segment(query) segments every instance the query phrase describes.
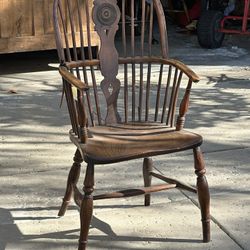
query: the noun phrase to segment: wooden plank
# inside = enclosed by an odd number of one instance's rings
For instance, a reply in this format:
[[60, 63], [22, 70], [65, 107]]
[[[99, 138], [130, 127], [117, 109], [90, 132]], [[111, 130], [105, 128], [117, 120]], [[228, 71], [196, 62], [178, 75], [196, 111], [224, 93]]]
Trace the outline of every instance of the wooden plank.
[[[48, 34], [50, 35], [32, 36], [5, 38], [0, 39], [0, 54], [3, 53], [9, 53], [27, 51], [47, 50], [56, 48], [54, 36], [54, 34]], [[93, 46], [98, 46], [99, 44], [99, 37], [93, 31], [92, 35], [93, 39]], [[77, 40], [80, 42], [79, 32], [76, 35]]]
[[20, 36], [24, 36], [33, 35], [33, 20], [32, 13], [33, 15], [32, 6], [32, 1], [30, 0], [15, 0], [14, 5], [11, 11], [12, 12], [13, 11], [14, 16], [12, 16], [12, 19], [14, 19], [14, 32], [13, 36], [19, 37]]
[[54, 32], [53, 27], [53, 13], [52, 15], [53, 9], [53, 1], [49, 0], [44, 0], [44, 9], [43, 7], [44, 15], [44, 33], [47, 34], [52, 34]]
[[[90, 13], [93, 7], [93, 0], [89, 0], [88, 3], [89, 3], [89, 7]], [[94, 30], [94, 23], [92, 20], [90, 23], [90, 29], [93, 30]]]
[[[0, 40], [1, 38], [1, 32], [2, 34], [1, 29], [1, 11], [0, 12]], [[1, 9], [2, 3], [2, 1], [0, 0], [0, 9]]]
[[1, 31], [1, 38], [7, 38], [13, 36], [14, 30], [14, 25], [13, 14], [12, 12], [14, 4], [13, 5], [13, 0], [7, 0], [9, 1], [4, 0], [0, 0], [1, 1], [0, 8], [0, 13]]
[[54, 36], [52, 35], [48, 35], [44, 36], [35, 36], [37, 37], [31, 36], [20, 37], [4, 38], [0, 39], [0, 53], [9, 53], [27, 51], [43, 50], [56, 48], [55, 47]]
[[44, 30], [44, 11], [43, 13], [44, 7], [44, 1], [42, 0], [35, 0], [33, 3], [33, 35], [37, 36], [41, 35], [45, 33]]
[[[39, 50], [54, 49], [56, 48], [54, 40], [53, 19], [52, 11], [53, 9], [53, 0], [0, 0], [0, 53], [28, 51]], [[91, 23], [90, 28], [91, 35], [93, 36], [91, 40], [93, 46], [99, 46], [99, 38], [95, 32], [93, 23]], [[86, 9], [82, 11], [83, 31], [87, 32], [86, 25]], [[76, 28], [76, 32], [80, 30], [78, 22], [77, 13], [74, 13], [74, 18]], [[80, 46], [80, 41], [79, 32], [76, 33], [77, 46]], [[76, 0], [71, 2], [73, 7], [73, 12], [76, 12]], [[89, 4], [91, 12], [93, 5], [93, 0], [89, 0]], [[87, 44], [86, 37], [86, 33], [84, 36], [84, 43]]]
[[[87, 21], [86, 12], [86, 5], [84, 1], [79, 1], [79, 5], [81, 16], [82, 21], [83, 25], [83, 31], [86, 31], [87, 33], [87, 26], [85, 25]], [[95, 28], [91, 29], [94, 30], [94, 29]]]
[[73, 18], [74, 28], [77, 33], [79, 30], [79, 22], [78, 13], [78, 9], [77, 0], [73, 1], [71, 1], [71, 9], [73, 16]]

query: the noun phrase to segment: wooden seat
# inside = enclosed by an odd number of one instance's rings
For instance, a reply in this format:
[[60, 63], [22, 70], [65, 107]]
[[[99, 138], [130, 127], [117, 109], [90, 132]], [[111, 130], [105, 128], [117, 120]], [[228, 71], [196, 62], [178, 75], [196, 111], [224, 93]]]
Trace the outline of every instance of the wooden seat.
[[[182, 130], [183, 131], [177, 131], [171, 128], [157, 124], [152, 124], [142, 125], [138, 124], [123, 124], [116, 126], [97, 126], [89, 129], [89, 136], [88, 143], [85, 145], [78, 144], [76, 139], [72, 141], [80, 146], [85, 153], [85, 157], [97, 164], [112, 163], [121, 161], [158, 155], [181, 151], [201, 145], [202, 141], [202, 137], [199, 135]], [[71, 134], [73, 136], [72, 131]]]
[[[74, 157], [74, 162], [69, 172], [65, 195], [58, 215], [63, 217], [73, 195], [76, 204], [80, 206], [80, 216], [81, 224], [79, 244], [79, 250], [86, 249], [89, 229], [93, 210], [93, 201], [99, 199], [128, 197], [143, 194], [145, 207], [150, 205], [150, 193], [174, 188], [178, 188], [197, 193], [201, 211], [203, 235], [203, 241], [208, 242], [210, 238], [209, 190], [205, 175], [205, 166], [200, 146], [202, 142], [202, 136], [184, 130], [186, 116], [189, 106], [189, 101], [192, 84], [199, 81], [199, 77], [189, 68], [179, 61], [168, 58], [167, 32], [164, 14], [160, 0], [147, 1], [143, 0], [137, 1], [135, 19], [135, 0], [94, 0], [92, 6], [92, 0], [54, 0], [54, 26], [58, 53], [60, 64], [59, 70], [63, 81], [63, 94], [66, 98], [71, 124], [70, 138], [77, 148]], [[94, 175], [95, 165], [100, 164], [105, 168], [105, 164], [116, 163], [117, 171], [124, 171], [121, 161], [128, 161], [139, 158], [143, 159], [142, 169], [144, 182], [144, 187], [97, 195], [94, 194]], [[164, 176], [154, 171], [154, 164], [157, 163], [157, 155], [167, 154], [192, 149], [194, 158], [194, 167], [197, 177], [196, 188], [169, 177]], [[93, 22], [97, 37], [101, 38], [97, 58], [93, 56], [91, 29]], [[83, 194], [77, 187], [82, 161], [86, 163], [84, 170]], [[158, 35], [159, 45], [152, 47], [153, 31], [156, 27], [154, 20], [157, 20], [158, 32], [153, 33]], [[157, 185], [151, 185], [152, 177], [162, 180], [165, 184]], [[108, 173], [111, 188], [115, 184], [112, 178], [112, 173]], [[130, 9], [129, 20], [125, 17]]]

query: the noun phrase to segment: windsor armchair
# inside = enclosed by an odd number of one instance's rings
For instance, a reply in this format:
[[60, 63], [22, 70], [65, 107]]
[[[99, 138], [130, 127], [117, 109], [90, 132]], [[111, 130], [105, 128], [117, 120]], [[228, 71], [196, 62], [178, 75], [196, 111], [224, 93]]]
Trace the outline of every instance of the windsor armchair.
[[[200, 81], [198, 76], [186, 66], [179, 61], [168, 59], [167, 30], [163, 11], [160, 0], [147, 1], [143, 0], [139, 1], [140, 18], [135, 19], [134, 0], [130, 0], [129, 8], [126, 0], [93, 0], [93, 10], [91, 0], [54, 0], [54, 25], [58, 52], [60, 63], [59, 71], [63, 80], [63, 92], [66, 98], [72, 128], [69, 132], [70, 138], [77, 148], [75, 153], [73, 165], [69, 173], [65, 195], [58, 215], [63, 217], [72, 196], [80, 208], [80, 217], [81, 225], [79, 245], [79, 250], [86, 249], [89, 228], [93, 209], [93, 200], [133, 196], [143, 194], [145, 206], [150, 206], [150, 193], [175, 188], [184, 189], [198, 194], [201, 212], [203, 232], [203, 242], [209, 242], [210, 235], [209, 190], [205, 175], [205, 166], [200, 146], [202, 142], [202, 136], [183, 130], [185, 119], [188, 109], [190, 92], [192, 83]], [[99, 195], [93, 195], [94, 187], [94, 167], [99, 164], [119, 163], [119, 162], [142, 158], [144, 185], [141, 189], [132, 189]], [[153, 171], [153, 156], [178, 152], [185, 150], [193, 150], [195, 172], [197, 176], [197, 188], [182, 183], [177, 180], [161, 175]], [[100, 39], [100, 47], [97, 59], [93, 58], [90, 30], [91, 25], [95, 25], [95, 30]], [[155, 20], [157, 20], [161, 56], [154, 56], [152, 44], [153, 29]], [[84, 160], [87, 164], [82, 194], [77, 187], [81, 164]], [[152, 176], [166, 182], [161, 185], [151, 185]], [[140, 27], [140, 34], [135, 35], [135, 27], [139, 21]], [[130, 20], [124, 16], [128, 9], [130, 10]], [[115, 41], [119, 42], [119, 55]], [[82, 29], [85, 22], [86, 29]]]

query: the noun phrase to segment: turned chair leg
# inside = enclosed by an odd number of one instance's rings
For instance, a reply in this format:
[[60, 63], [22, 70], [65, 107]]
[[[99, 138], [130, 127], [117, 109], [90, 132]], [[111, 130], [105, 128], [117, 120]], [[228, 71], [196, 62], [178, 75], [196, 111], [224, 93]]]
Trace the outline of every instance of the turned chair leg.
[[94, 164], [92, 163], [88, 163], [85, 177], [83, 190], [84, 192], [84, 196], [81, 204], [80, 211], [80, 216], [81, 226], [79, 244], [78, 250], [85, 250], [87, 245], [88, 234], [93, 212], [93, 197], [92, 193], [94, 190]]
[[197, 176], [197, 188], [198, 198], [200, 206], [201, 212], [202, 221], [203, 235], [203, 242], [209, 242], [210, 240], [210, 197], [208, 185], [205, 175], [206, 171], [202, 153], [199, 147], [195, 148], [194, 147], [193, 153], [194, 151], [195, 172]]
[[[151, 158], [144, 158], [143, 165], [143, 170], [144, 186], [146, 187], [150, 187], [151, 185], [151, 183], [152, 177], [150, 173], [152, 172], [153, 166], [153, 162]], [[150, 206], [151, 195], [150, 194], [146, 194], [145, 196], [144, 203], [145, 206]]]
[[58, 216], [63, 216], [65, 213], [70, 202], [73, 192], [74, 187], [77, 183], [79, 178], [80, 172], [81, 164], [83, 160], [81, 155], [78, 149], [77, 149], [75, 153], [74, 159], [73, 157], [74, 162], [71, 168], [68, 176], [67, 185], [65, 193], [61, 207], [58, 213]]

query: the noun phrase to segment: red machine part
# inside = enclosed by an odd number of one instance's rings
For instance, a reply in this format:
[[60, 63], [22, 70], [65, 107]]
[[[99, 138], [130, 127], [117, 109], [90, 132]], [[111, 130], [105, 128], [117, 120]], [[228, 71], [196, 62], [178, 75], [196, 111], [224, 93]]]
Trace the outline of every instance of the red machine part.
[[[244, 12], [243, 16], [226, 16], [222, 19], [221, 24], [221, 29], [218, 31], [225, 33], [237, 34], [246, 35], [250, 35], [250, 31], [247, 30], [247, 25], [249, 20], [250, 22], [250, 9], [249, 11], [250, 4], [250, 0], [245, 0], [244, 8]], [[231, 29], [225, 28], [225, 22], [228, 20], [242, 20], [242, 26], [241, 30]]]

